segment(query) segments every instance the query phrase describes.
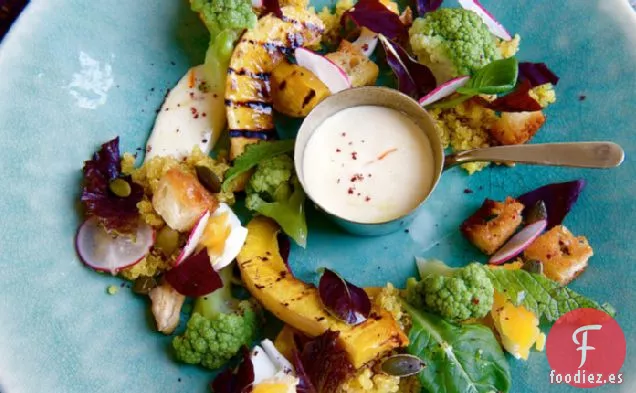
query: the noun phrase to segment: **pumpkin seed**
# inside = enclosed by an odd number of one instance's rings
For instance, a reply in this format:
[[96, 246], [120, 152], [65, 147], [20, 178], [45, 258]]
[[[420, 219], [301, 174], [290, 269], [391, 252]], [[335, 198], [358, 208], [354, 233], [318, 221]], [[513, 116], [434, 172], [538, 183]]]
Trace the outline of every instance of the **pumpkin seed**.
[[199, 182], [209, 191], [213, 193], [217, 193], [221, 192], [221, 187], [222, 183], [218, 176], [209, 168], [204, 166], [196, 165], [195, 169]]
[[381, 363], [380, 367], [381, 371], [392, 376], [405, 377], [412, 375], [418, 374], [425, 366], [421, 359], [416, 356], [408, 354], [397, 354], [399, 355], [394, 355], [387, 358]]
[[112, 193], [117, 196], [123, 198], [128, 197], [131, 193], [131, 187], [129, 183], [125, 180], [120, 178], [114, 178], [109, 184], [109, 188]]
[[139, 276], [134, 282], [132, 289], [134, 293], [142, 295], [146, 295], [153, 289], [158, 285], [156, 281], [153, 277]]
[[160, 249], [165, 256], [169, 256], [173, 254], [179, 245], [179, 233], [167, 226], [164, 226], [158, 233], [155, 245], [156, 248]]
[[531, 207], [526, 216], [526, 223], [531, 224], [541, 220], [547, 220], [547, 209], [544, 201], [540, 200], [535, 205]]
[[540, 260], [531, 259], [526, 261], [525, 261], [523, 265], [523, 270], [525, 270], [531, 273], [538, 274], [543, 274], [543, 264]]

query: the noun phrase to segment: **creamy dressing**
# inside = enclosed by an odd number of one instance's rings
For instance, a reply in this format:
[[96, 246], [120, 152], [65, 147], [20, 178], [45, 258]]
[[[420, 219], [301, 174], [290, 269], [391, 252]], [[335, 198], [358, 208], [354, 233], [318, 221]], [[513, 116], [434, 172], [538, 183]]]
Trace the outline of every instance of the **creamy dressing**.
[[434, 154], [427, 136], [410, 118], [397, 110], [376, 106], [360, 106], [345, 109], [326, 119], [315, 131], [305, 148], [303, 166], [303, 178], [307, 192], [315, 202], [328, 212], [351, 221], [362, 223], [380, 223], [401, 217], [415, 208], [430, 192], [434, 176]]
[[221, 129], [214, 126], [211, 114], [215, 111], [225, 111], [223, 98], [217, 94], [210, 92], [204, 81], [204, 74], [203, 65], [192, 68], [183, 76], [175, 87], [169, 92], [158, 114], [152, 131], [146, 146], [146, 160], [156, 156], [172, 156], [179, 159], [186, 157], [191, 153], [195, 146], [199, 147], [203, 153], [208, 154], [221, 133]]

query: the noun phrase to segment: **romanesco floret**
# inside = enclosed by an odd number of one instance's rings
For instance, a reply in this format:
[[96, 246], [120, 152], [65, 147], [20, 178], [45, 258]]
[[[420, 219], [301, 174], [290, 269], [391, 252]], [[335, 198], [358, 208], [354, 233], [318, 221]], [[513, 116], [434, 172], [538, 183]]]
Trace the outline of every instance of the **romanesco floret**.
[[258, 325], [258, 316], [256, 306], [249, 300], [240, 301], [232, 297], [231, 288], [231, 267], [227, 267], [220, 272], [225, 286], [209, 294], [196, 299], [192, 315], [183, 334], [173, 339], [173, 346], [177, 359], [185, 363], [198, 364], [210, 369], [219, 368], [240, 351], [241, 347], [245, 346], [249, 347], [256, 336]]
[[227, 29], [234, 30], [241, 30], [252, 27], [257, 22], [257, 17], [252, 8], [251, 0], [217, 0], [213, 1], [209, 0], [191, 0], [191, 9], [195, 12], [200, 13], [202, 19], [211, 32], [219, 32]]
[[458, 8], [444, 8], [428, 13], [423, 17], [415, 20], [409, 31], [411, 46], [419, 61], [429, 67], [440, 84], [444, 82], [458, 76], [471, 74], [478, 69], [501, 57], [496, 38], [488, 29], [480, 17], [474, 12]]
[[278, 192], [283, 194], [280, 196], [285, 196], [289, 190], [289, 181], [293, 175], [294, 167], [293, 160], [287, 155], [283, 154], [268, 160], [264, 161], [259, 164], [258, 169], [252, 176], [249, 183], [251, 190], [257, 193], [264, 193], [269, 195], [276, 199]]
[[295, 173], [293, 160], [286, 154], [282, 154], [263, 161], [258, 164], [246, 187], [246, 195], [245, 204], [248, 209], [273, 219], [280, 225], [284, 232], [292, 238], [298, 244], [304, 247], [306, 243], [307, 229], [304, 211], [305, 194]]
[[493, 304], [494, 288], [485, 271], [483, 266], [478, 263], [472, 263], [462, 268], [454, 269], [448, 268], [442, 273], [431, 274], [418, 281], [412, 278], [407, 282], [406, 297], [407, 301], [417, 307], [437, 313], [447, 320], [457, 322], [473, 318], [483, 318], [492, 308]]

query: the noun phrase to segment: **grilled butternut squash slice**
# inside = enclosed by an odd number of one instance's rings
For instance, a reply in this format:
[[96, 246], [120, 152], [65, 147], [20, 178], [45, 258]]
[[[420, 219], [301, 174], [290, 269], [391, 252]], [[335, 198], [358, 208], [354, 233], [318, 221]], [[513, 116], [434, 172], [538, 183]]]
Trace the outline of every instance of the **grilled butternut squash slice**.
[[372, 307], [372, 315], [364, 322], [354, 326], [349, 325], [334, 318], [323, 307], [316, 288], [295, 278], [289, 270], [280, 256], [276, 237], [279, 229], [273, 221], [260, 216], [253, 219], [248, 225], [248, 235], [245, 243], [237, 258], [243, 281], [250, 292], [267, 309], [288, 325], [310, 336], [317, 336], [329, 329], [340, 332], [340, 339], [354, 367], [358, 368], [367, 363], [382, 356], [391, 350], [408, 345], [408, 338], [388, 312], [377, 306]]
[[272, 86], [273, 104], [275, 109], [282, 113], [292, 117], [306, 117], [312, 109], [325, 98], [331, 94], [326, 85], [309, 70], [299, 65], [293, 65], [287, 62], [282, 62], [273, 70], [272, 77]]

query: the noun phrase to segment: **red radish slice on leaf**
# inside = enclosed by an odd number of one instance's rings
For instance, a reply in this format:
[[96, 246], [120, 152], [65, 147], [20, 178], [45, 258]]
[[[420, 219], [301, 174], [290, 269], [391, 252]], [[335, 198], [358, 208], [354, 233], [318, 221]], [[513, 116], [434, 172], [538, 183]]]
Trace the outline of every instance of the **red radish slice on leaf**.
[[326, 57], [318, 54], [305, 48], [300, 47], [295, 50], [295, 57], [298, 64], [299, 65], [308, 69], [313, 73], [328, 87], [332, 94], [333, 94], [351, 87], [351, 82], [345, 71]]
[[200, 217], [195, 224], [190, 233], [187, 241], [184, 247], [175, 261], [175, 266], [179, 264], [190, 256], [194, 252], [200, 241], [204, 233], [209, 219], [211, 214], [207, 209]]
[[453, 94], [457, 89], [465, 85], [470, 78], [469, 76], [463, 76], [448, 81], [440, 85], [431, 91], [430, 93], [419, 99], [419, 104], [423, 107], [427, 106]]
[[152, 227], [144, 223], [140, 223], [132, 235], [113, 235], [106, 232], [95, 217], [90, 217], [79, 227], [75, 240], [76, 250], [83, 263], [97, 271], [109, 272], [114, 275], [120, 270], [134, 265], [142, 260], [149, 252], [155, 241], [155, 232]]
[[489, 260], [489, 264], [499, 265], [515, 257], [525, 250], [544, 230], [547, 224], [547, 220], [540, 220], [526, 226], [506, 242]]
[[504, 40], [508, 41], [512, 39], [512, 37], [503, 26], [502, 24], [495, 19], [493, 15], [486, 10], [480, 3], [478, 0], [458, 0], [460, 4], [464, 9], [472, 11], [478, 14], [482, 19], [487, 26], [491, 33]]

